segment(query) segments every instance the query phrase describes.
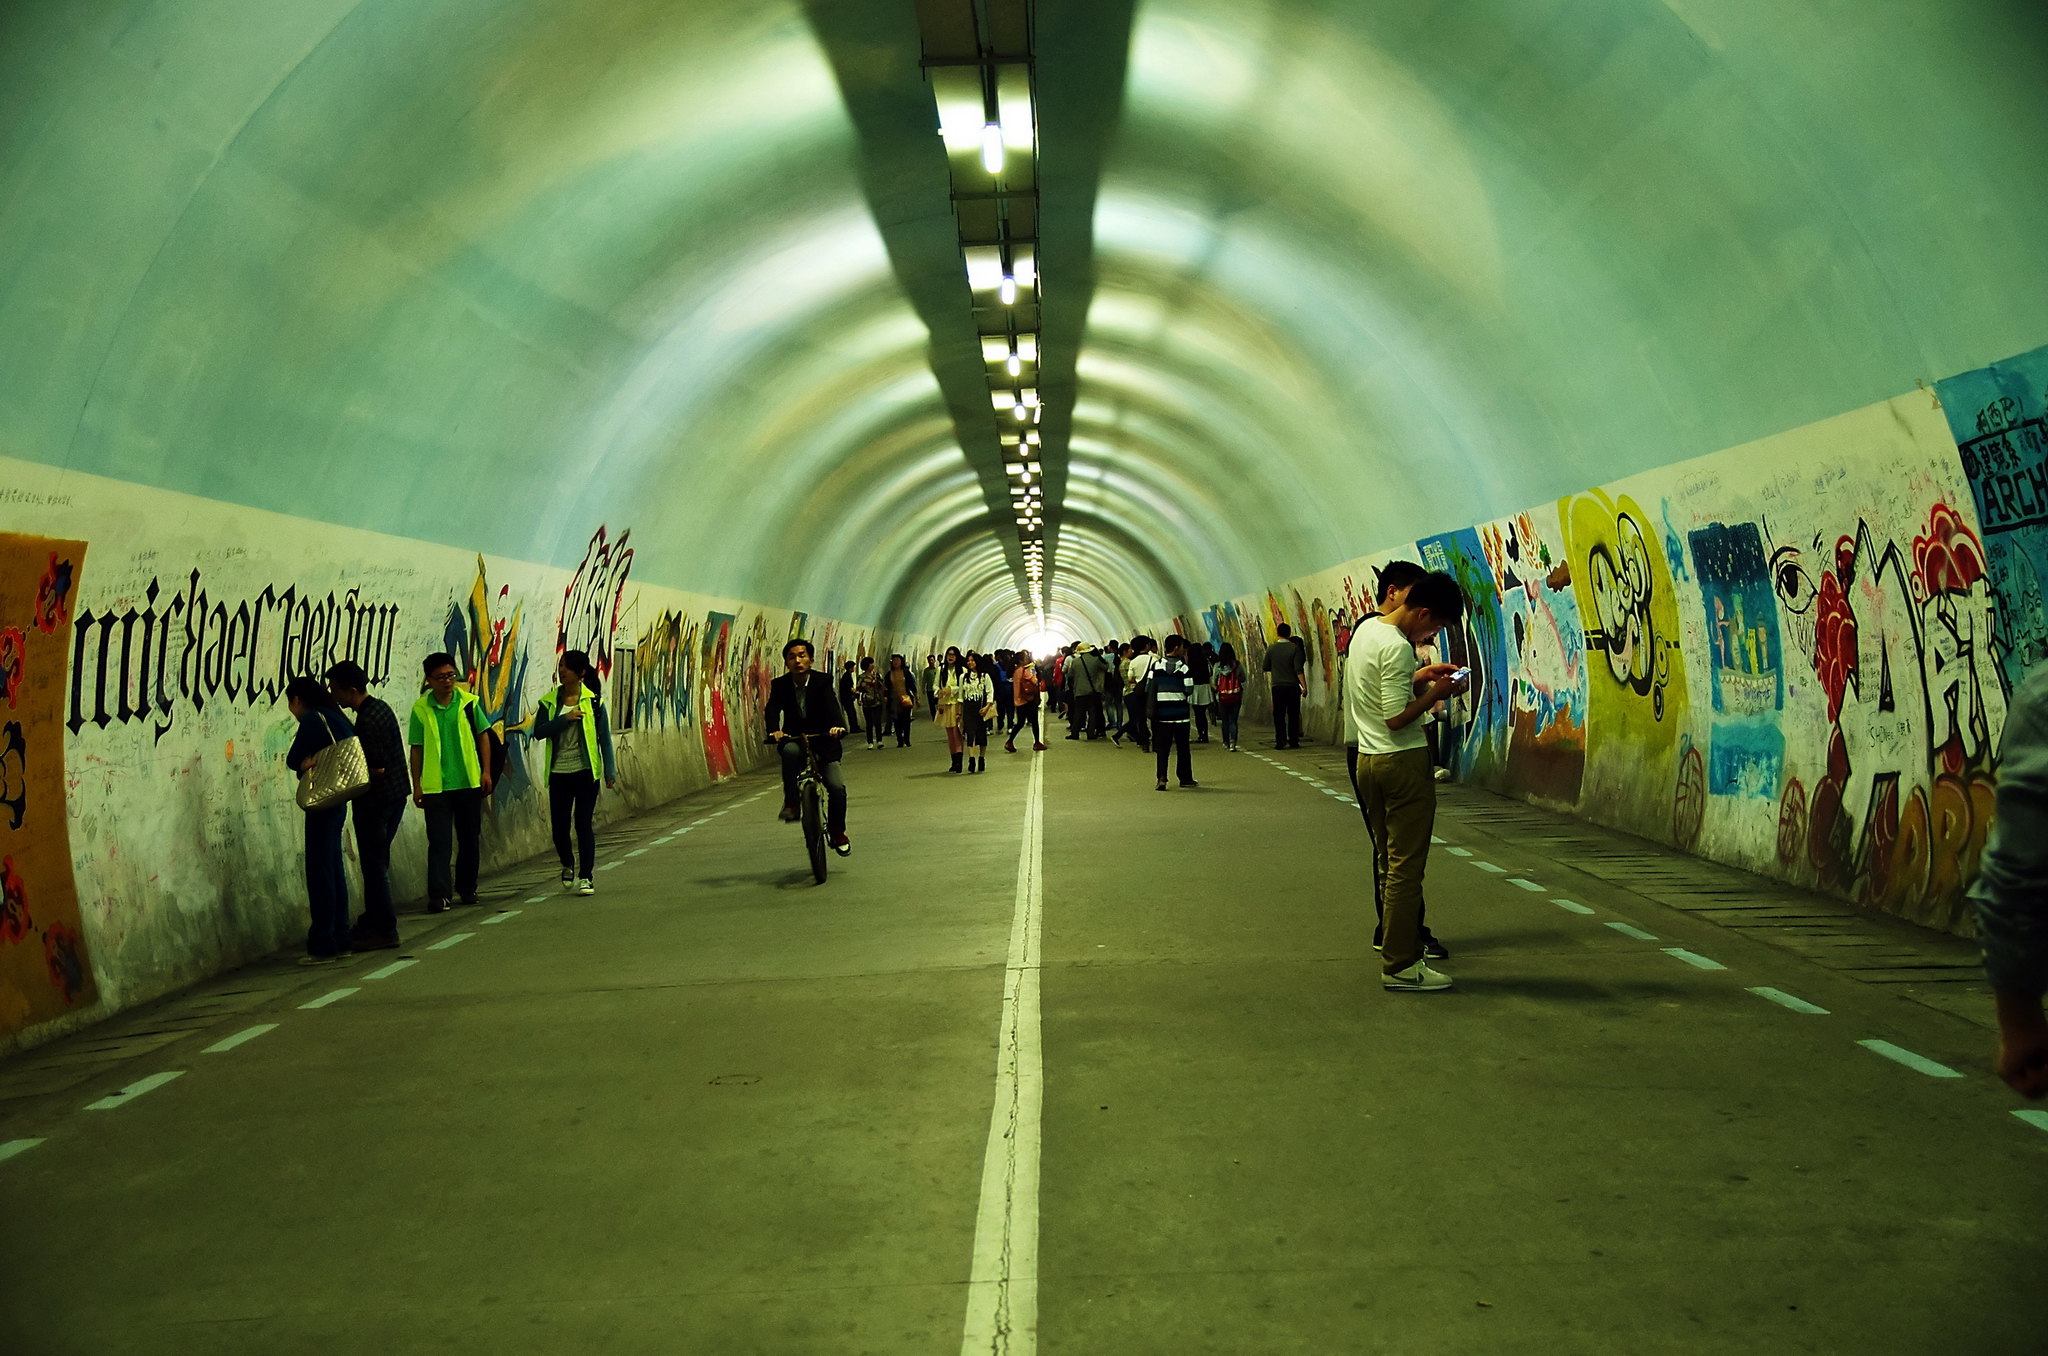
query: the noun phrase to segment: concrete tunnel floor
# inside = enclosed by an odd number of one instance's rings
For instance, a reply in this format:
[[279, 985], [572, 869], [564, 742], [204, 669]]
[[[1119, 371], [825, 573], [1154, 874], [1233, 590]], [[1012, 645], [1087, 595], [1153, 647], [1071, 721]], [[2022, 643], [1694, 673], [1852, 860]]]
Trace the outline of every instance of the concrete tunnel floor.
[[[1455, 993], [1395, 996], [1379, 990], [1362, 882], [1363, 832], [1334, 749], [1278, 754], [1257, 737], [1238, 756], [1197, 746], [1200, 791], [1154, 793], [1149, 756], [1057, 739], [1043, 759], [1043, 1089], [1038, 1345], [1052, 1353], [2039, 1352], [2048, 1348], [2048, 1135], [1986, 1071], [1990, 1040], [1973, 1000], [1951, 1012], [1585, 873], [1560, 846], [1606, 839], [1680, 874], [1720, 869], [1561, 817], [1542, 835], [1523, 806], [1447, 787], [1430, 872], [1432, 924], [1451, 947]], [[0, 1164], [0, 1350], [12, 1356], [274, 1353], [940, 1353], [960, 1350], [1032, 755], [993, 752], [987, 776], [947, 775], [941, 741], [922, 723], [911, 751], [849, 749], [856, 853], [815, 888], [767, 774], [752, 774], [609, 829], [596, 897], [561, 896], [548, 858], [489, 880], [482, 909], [406, 918], [406, 947], [315, 970], [270, 961], [0, 1066], [0, 1144], [39, 1139]], [[1961, 1074], [1936, 1077], [1857, 1045], [1879, 1039]], [[171, 1070], [180, 1076], [94, 1112], [87, 1104]], [[121, 1027], [144, 1051], [97, 1059]], [[1794, 996], [1825, 1015], [1767, 1002], [1753, 987]], [[275, 1027], [217, 1054], [207, 1048], [266, 1023]]]

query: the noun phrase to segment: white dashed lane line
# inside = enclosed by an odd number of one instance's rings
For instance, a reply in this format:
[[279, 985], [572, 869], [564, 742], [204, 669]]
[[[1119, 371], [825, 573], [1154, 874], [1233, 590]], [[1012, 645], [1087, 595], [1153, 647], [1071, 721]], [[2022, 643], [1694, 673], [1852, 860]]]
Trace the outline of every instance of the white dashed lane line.
[[603, 864], [596, 869], [600, 872], [618, 868], [623, 863], [617, 860]]
[[[2048, 1111], [2028, 1109], [2013, 1110], [2012, 1114], [2026, 1123], [2044, 1131], [2048, 1131]], [[5, 1146], [0, 1146], [0, 1158], [6, 1157]]]
[[632, 850], [623, 855], [628, 858], [632, 858], [644, 855], [649, 849], [645, 847]]
[[[1596, 911], [1592, 908], [1571, 900], [1560, 898], [1553, 898], [1550, 902], [1554, 905], [1569, 912], [1582, 915], [1593, 915]], [[1647, 938], [1649, 934], [1643, 934]]]
[[[1656, 935], [1628, 923], [1616, 921], [1609, 921], [1604, 925], [1634, 939], [1645, 941], [1659, 940]], [[1591, 913], [1591, 909], [1585, 911]]]
[[366, 980], [379, 980], [387, 978], [410, 966], [419, 963], [417, 958], [407, 957], [392, 962], [364, 976]]
[[1930, 1077], [1943, 1078], [1959, 1078], [1963, 1076], [1960, 1072], [1887, 1041], [1875, 1039], [1866, 1039], [1855, 1042], [1859, 1046]]
[[1473, 854], [1471, 850], [1455, 846], [1451, 846], [1446, 849], [1449, 854], [1463, 858], [1471, 858]]
[[123, 1106], [139, 1097], [180, 1077], [184, 1070], [159, 1072], [131, 1084], [115, 1093], [87, 1105], [84, 1109], [90, 1111], [101, 1111], [113, 1109]]
[[531, 905], [546, 902], [549, 896], [544, 895], [532, 897], [527, 899], [525, 903]]
[[0, 1143], [0, 1163], [12, 1158], [44, 1142], [43, 1138], [23, 1138]]
[[358, 987], [345, 987], [330, 992], [318, 998], [299, 1005], [301, 1010], [313, 1010], [323, 1008], [359, 991]]
[[1747, 991], [1790, 1010], [1809, 1015], [1830, 1015], [1827, 1010], [1776, 988], [1766, 987], [1751, 987]]
[[426, 950], [441, 950], [449, 948], [475, 935], [469, 932], [460, 932], [429, 945]]
[[1544, 893], [1547, 887], [1523, 877], [1510, 877], [1508, 883], [1534, 893]]
[[1505, 874], [1507, 869], [1487, 861], [1475, 859], [1472, 864], [1479, 869], [1494, 874]]
[[518, 909], [508, 909], [489, 918], [483, 919], [481, 925], [492, 925], [502, 923], [517, 915], [522, 911]]
[[1686, 964], [1702, 970], [1726, 970], [1726, 966], [1700, 954], [1681, 948], [1663, 948], [1665, 953]]
[[228, 1052], [276, 1028], [278, 1024], [266, 1023], [245, 1029], [205, 1048], [201, 1053], [208, 1054], [219, 1054]]

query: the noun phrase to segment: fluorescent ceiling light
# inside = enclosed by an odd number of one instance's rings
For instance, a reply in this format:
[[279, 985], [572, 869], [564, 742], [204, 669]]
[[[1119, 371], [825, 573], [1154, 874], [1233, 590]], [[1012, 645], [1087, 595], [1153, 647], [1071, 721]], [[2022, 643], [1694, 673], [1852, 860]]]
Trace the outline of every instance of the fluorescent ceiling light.
[[983, 168], [991, 175], [1000, 174], [1004, 168], [1005, 150], [1003, 130], [999, 123], [988, 123], [983, 126], [981, 137], [981, 151]]
[[1016, 345], [1016, 351], [1023, 360], [1035, 362], [1038, 358], [1038, 336], [1034, 333], [1025, 333], [1017, 336]]
[[1013, 247], [1012, 254], [1012, 272], [1019, 287], [1029, 289], [1036, 284], [1035, 250], [1034, 246], [1021, 244]]
[[992, 363], [1002, 362], [1010, 355], [1011, 347], [1007, 337], [1000, 335], [982, 335], [981, 340], [981, 347], [985, 362]]
[[1023, 442], [1035, 447], [1040, 445], [1041, 441], [1041, 434], [1035, 429], [1026, 432], [1023, 436]]
[[968, 245], [963, 250], [967, 275], [971, 289], [979, 292], [997, 289], [1008, 281], [999, 247], [983, 245]]
[[1010, 353], [1004, 365], [1009, 376], [1016, 377], [1021, 375], [1022, 360], [1016, 353]]
[[1011, 409], [1018, 404], [1016, 396], [1012, 391], [998, 390], [991, 393], [991, 397], [993, 408], [999, 411]]
[[1034, 388], [1024, 388], [1021, 393], [1021, 398], [1024, 405], [1028, 407], [1036, 407], [1039, 403], [1038, 389]]
[[1023, 404], [1015, 404], [1013, 412], [1016, 419], [1021, 422], [1027, 420], [1030, 416], [1030, 412]]
[[999, 288], [999, 298], [1002, 304], [1006, 306], [1014, 305], [1017, 299], [1018, 291], [1018, 285], [1016, 280], [1013, 276], [1006, 274], [1001, 277]]

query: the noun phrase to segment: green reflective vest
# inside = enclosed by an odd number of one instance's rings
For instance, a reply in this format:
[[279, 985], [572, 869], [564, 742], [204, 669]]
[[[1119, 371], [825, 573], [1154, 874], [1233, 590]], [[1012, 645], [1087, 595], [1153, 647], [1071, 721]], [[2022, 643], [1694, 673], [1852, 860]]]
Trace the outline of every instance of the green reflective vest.
[[[593, 776], [601, 779], [605, 774], [597, 733], [596, 712], [599, 697], [586, 687], [582, 692], [580, 718], [588, 766]], [[560, 704], [561, 689], [557, 687], [543, 696], [539, 704], [538, 723], [545, 723], [556, 719], [555, 713]], [[550, 738], [549, 769], [553, 772], [560, 744]]]
[[[438, 712], [447, 709], [435, 706], [430, 693], [420, 696], [413, 710], [423, 732], [421, 777], [423, 794], [437, 794], [444, 790]], [[478, 705], [478, 697], [459, 687], [454, 692], [454, 704], [458, 712], [458, 724], [468, 735], [461, 742], [462, 761], [471, 787], [481, 787], [482, 779], [474, 732], [476, 721], [469, 711]]]

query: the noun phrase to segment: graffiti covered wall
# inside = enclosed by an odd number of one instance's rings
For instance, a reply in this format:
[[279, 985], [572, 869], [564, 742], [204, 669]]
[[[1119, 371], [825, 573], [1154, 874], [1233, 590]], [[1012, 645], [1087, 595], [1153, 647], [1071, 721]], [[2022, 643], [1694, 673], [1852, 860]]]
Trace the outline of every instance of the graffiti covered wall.
[[[756, 763], [753, 729], [792, 626], [828, 635], [849, 654], [873, 650], [875, 637], [864, 629], [638, 583], [628, 533], [595, 526], [581, 564], [567, 570], [322, 524], [0, 458], [0, 533], [0, 570], [0, 765], [4, 906], [0, 906], [0, 1047], [40, 1039], [293, 943], [306, 927], [299, 818], [283, 757], [295, 729], [280, 695], [289, 678], [353, 658], [402, 718], [419, 693], [420, 660], [437, 649], [451, 653], [506, 751], [484, 830], [486, 870], [548, 849], [544, 751], [527, 734], [563, 649], [582, 649], [627, 692], [612, 692], [621, 785], [599, 801], [606, 817], [654, 805]], [[410, 810], [393, 853], [394, 890], [416, 898], [424, 886], [424, 825]], [[27, 808], [18, 834], [5, 833], [16, 800]]]
[[[1370, 608], [1377, 568], [1398, 557], [1452, 573], [1468, 595], [1468, 618], [1439, 640], [1444, 656], [1473, 668], [1473, 688], [1446, 711], [1445, 758], [1459, 777], [1939, 928], [1966, 930], [1965, 895], [1988, 831], [1997, 745], [2010, 686], [2048, 650], [2041, 582], [2048, 550], [2048, 349], [1939, 384], [1941, 406], [1921, 391], [1748, 445], [1584, 491], [1518, 515], [1397, 547], [1203, 612], [1203, 628], [1245, 652], [1255, 673], [1280, 621], [1311, 635], [1306, 725], [1317, 738], [1338, 739], [1342, 639]], [[1263, 683], [1247, 695], [1264, 712]]]

